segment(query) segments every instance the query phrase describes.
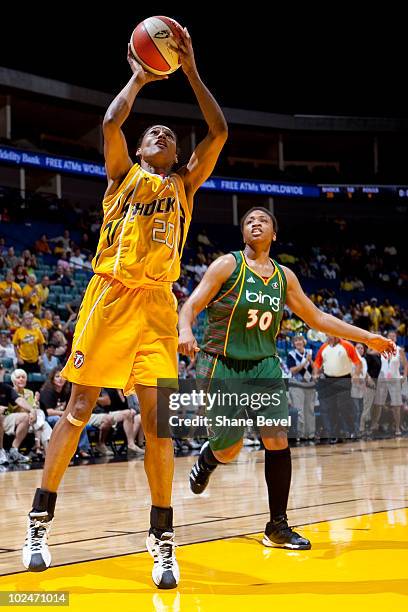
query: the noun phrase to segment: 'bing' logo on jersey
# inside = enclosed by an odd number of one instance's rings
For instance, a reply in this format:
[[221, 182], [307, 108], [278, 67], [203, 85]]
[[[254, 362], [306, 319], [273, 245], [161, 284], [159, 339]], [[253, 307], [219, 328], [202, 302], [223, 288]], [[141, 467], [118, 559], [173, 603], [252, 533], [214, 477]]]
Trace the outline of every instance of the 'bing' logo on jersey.
[[254, 283], [256, 282], [252, 276], [248, 278], [247, 281], [249, 283]]
[[273, 312], [279, 312], [280, 308], [280, 297], [272, 296], [262, 293], [262, 291], [256, 292], [252, 292], [246, 289], [245, 297], [248, 302], [253, 303], [266, 304], [270, 306]]

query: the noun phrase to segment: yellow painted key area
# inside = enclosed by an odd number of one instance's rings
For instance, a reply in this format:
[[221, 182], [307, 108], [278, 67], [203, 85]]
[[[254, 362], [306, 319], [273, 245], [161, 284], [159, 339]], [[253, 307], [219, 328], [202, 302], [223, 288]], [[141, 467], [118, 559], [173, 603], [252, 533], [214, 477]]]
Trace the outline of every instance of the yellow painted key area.
[[176, 551], [181, 570], [181, 583], [176, 591], [158, 591], [150, 580], [152, 561], [147, 553], [134, 554], [52, 568], [41, 574], [22, 573], [0, 577], [0, 591], [55, 590], [70, 591], [70, 606], [57, 609], [74, 611], [108, 610], [131, 611], [206, 611], [297, 610], [302, 611], [361, 610], [408, 611], [408, 509], [399, 509], [302, 526], [297, 529], [312, 541], [312, 550], [298, 552], [266, 548], [261, 543], [261, 533], [181, 546]]

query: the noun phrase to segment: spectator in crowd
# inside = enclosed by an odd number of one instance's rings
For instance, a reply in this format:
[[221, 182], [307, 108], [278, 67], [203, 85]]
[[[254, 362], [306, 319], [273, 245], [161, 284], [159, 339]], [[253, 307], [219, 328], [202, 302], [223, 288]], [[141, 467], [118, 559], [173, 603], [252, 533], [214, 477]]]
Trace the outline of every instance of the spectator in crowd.
[[49, 343], [46, 347], [41, 359], [41, 371], [47, 378], [51, 372], [56, 369], [60, 367], [60, 363], [59, 359], [55, 356], [56, 348], [55, 344]]
[[49, 333], [52, 335], [55, 331], [62, 331], [63, 329], [63, 323], [62, 323], [60, 315], [54, 314], [52, 316], [52, 325], [49, 329]]
[[65, 304], [65, 306], [70, 315], [73, 315], [75, 319], [77, 315], [83, 299], [85, 293], [85, 289], [78, 294], [71, 300]]
[[69, 262], [72, 268], [82, 270], [84, 263], [84, 258], [81, 253], [80, 247], [76, 247], [74, 250], [74, 254], [70, 256]]
[[21, 324], [21, 320], [19, 314], [19, 305], [17, 304], [13, 304], [8, 308], [7, 321], [8, 319], [10, 333], [12, 334], [19, 328]]
[[60, 265], [64, 272], [71, 270], [72, 267], [70, 261], [71, 257], [71, 253], [72, 252], [68, 251], [67, 252], [62, 254], [60, 258], [61, 259], [58, 259], [57, 264], [59, 267]]
[[40, 305], [40, 300], [36, 284], [36, 279], [35, 275], [29, 275], [27, 278], [27, 284], [23, 287], [22, 291], [23, 301], [24, 299], [23, 310], [24, 312], [30, 309], [31, 305], [35, 308], [32, 310], [33, 314], [39, 315], [41, 310]]
[[18, 263], [18, 258], [15, 253], [14, 248], [12, 246], [8, 248], [7, 254], [4, 259], [5, 259], [6, 267], [12, 269], [14, 269], [19, 262]]
[[19, 300], [22, 299], [22, 292], [20, 286], [15, 282], [15, 278], [13, 273], [10, 269], [6, 275], [6, 279], [0, 282], [0, 299], [5, 305], [8, 309], [12, 304], [19, 304]]
[[56, 270], [50, 277], [50, 285], [60, 285], [62, 284], [62, 280], [64, 276], [64, 272], [63, 268], [60, 263], [58, 266], [57, 264]]
[[356, 374], [356, 366], [353, 362], [351, 376], [352, 374], [351, 396], [354, 403], [354, 427], [353, 436], [360, 437], [360, 425], [364, 404], [364, 399], [366, 392], [366, 383], [368, 367], [365, 357], [366, 349], [365, 345], [361, 343], [357, 343], [355, 347], [360, 356], [362, 366], [359, 375]]
[[106, 445], [107, 436], [112, 428], [122, 422], [127, 441], [128, 454], [144, 454], [144, 450], [138, 447], [135, 443], [135, 433], [134, 420], [136, 413], [133, 409], [129, 409], [126, 398], [121, 390], [115, 389], [103, 389], [100, 396], [97, 400], [97, 406], [92, 413], [88, 424], [99, 429], [99, 439], [96, 448], [103, 456], [110, 456], [114, 454]]
[[83, 264], [83, 269], [87, 271], [92, 271], [92, 265], [93, 255], [91, 254], [89, 254]]
[[65, 247], [64, 249], [64, 244], [62, 240], [58, 241], [57, 241], [55, 246], [53, 250], [53, 254], [57, 257], [62, 257], [66, 252]]
[[298, 414], [298, 438], [308, 440], [313, 443], [315, 436], [315, 415], [314, 411], [315, 399], [315, 382], [313, 379], [313, 366], [312, 353], [311, 349], [306, 349], [306, 339], [301, 335], [297, 335], [293, 337], [293, 349], [289, 352], [287, 360], [287, 366], [291, 373], [291, 377], [289, 380], [289, 399], [291, 404]]
[[67, 352], [67, 346], [68, 342], [62, 330], [56, 330], [50, 334], [50, 343], [54, 344], [55, 348], [55, 356], [59, 358], [63, 363]]
[[27, 382], [27, 373], [22, 369], [15, 369], [11, 375], [11, 379], [14, 389], [20, 398], [24, 398], [30, 408], [29, 413], [29, 433], [34, 433], [35, 442], [33, 452], [33, 456], [37, 459], [41, 459], [45, 456], [52, 431], [50, 425], [46, 422], [44, 413], [39, 407], [39, 393], [34, 394], [32, 390], [26, 388]]
[[44, 234], [35, 242], [34, 247], [34, 249], [37, 254], [43, 254], [41, 255], [48, 254], [46, 255], [51, 254], [51, 249], [46, 234]]
[[[385, 357], [381, 354], [381, 369], [379, 374], [372, 421], [371, 428], [371, 433], [377, 436], [379, 429], [379, 421], [388, 396], [390, 397], [390, 404], [394, 419], [395, 425], [395, 436], [401, 436], [401, 430], [400, 426], [401, 418], [402, 396], [402, 384], [407, 381], [408, 368], [408, 364], [404, 349], [398, 346], [396, 354], [389, 357]], [[397, 336], [396, 332], [392, 331], [387, 336], [396, 343], [397, 341]]]
[[386, 298], [383, 305], [380, 306], [381, 316], [384, 332], [394, 328], [392, 321], [393, 317], [395, 317], [396, 313], [395, 309], [390, 303], [390, 299]]
[[[50, 372], [50, 373], [40, 392], [40, 406], [44, 413], [47, 421], [50, 425], [52, 429], [64, 413], [70, 394], [70, 384], [60, 376], [60, 369], [58, 368]], [[84, 428], [80, 436], [78, 444], [78, 453], [81, 458], [89, 458], [90, 446], [86, 428]]]
[[75, 286], [75, 282], [72, 277], [72, 272], [70, 268], [68, 268], [63, 271], [62, 279], [61, 277], [59, 284], [64, 287], [69, 287], [74, 288]]
[[10, 332], [6, 329], [0, 329], [0, 361], [8, 360], [12, 360], [14, 368], [16, 366], [17, 360], [14, 347], [10, 339]]
[[21, 258], [22, 256], [22, 262], [24, 267], [27, 269], [28, 273], [33, 274], [35, 270], [38, 266], [37, 261], [35, 255], [31, 254], [30, 250], [27, 249], [22, 252]]
[[0, 301], [0, 330], [8, 330], [9, 328], [9, 323], [7, 315], [7, 308], [4, 303]]
[[40, 328], [33, 328], [33, 314], [28, 311], [23, 314], [21, 327], [16, 330], [13, 337], [13, 343], [15, 347], [17, 360], [18, 364], [22, 366], [26, 372], [40, 372], [40, 356], [44, 351], [45, 340]]
[[381, 321], [381, 312], [377, 305], [378, 301], [377, 298], [372, 298], [370, 301], [370, 305], [365, 306], [364, 310], [364, 314], [369, 320], [369, 331], [374, 333], [378, 333], [380, 321]]
[[52, 310], [48, 309], [44, 310], [43, 318], [40, 320], [41, 326], [42, 331], [49, 332], [49, 331], [53, 326], [53, 315]]
[[323, 379], [319, 380], [318, 388], [320, 407], [324, 436], [329, 438], [330, 443], [337, 443], [339, 437], [350, 436], [354, 426], [354, 406], [351, 399], [351, 377], [352, 365], [355, 364], [355, 376], [359, 376], [362, 370], [362, 365], [360, 357], [352, 343], [333, 336], [328, 336], [326, 342], [320, 347], [314, 362], [313, 376], [316, 381], [322, 371]]
[[[2, 362], [0, 362], [0, 464], [10, 463], [14, 462], [19, 463], [28, 463], [30, 459], [19, 452], [19, 448], [26, 436], [29, 428], [29, 419], [30, 407], [26, 400], [18, 395], [11, 385], [4, 383], [5, 368]], [[10, 451], [7, 456], [3, 446], [4, 434], [14, 437]], [[24, 412], [14, 412], [15, 407], [19, 408]]]
[[[44, 305], [47, 301], [49, 296], [49, 288], [50, 280], [48, 275], [44, 275], [42, 278], [40, 283], [36, 285], [37, 295], [38, 293], [39, 305], [40, 307]], [[38, 315], [41, 312], [37, 312]]]
[[[20, 287], [27, 282], [28, 272], [28, 270], [24, 267], [22, 263], [20, 263], [13, 269], [14, 279], [15, 281]], [[22, 261], [21, 259], [20, 262]]]
[[65, 230], [62, 236], [58, 236], [50, 239], [50, 242], [52, 242], [57, 244], [57, 246], [60, 242], [62, 247], [62, 252], [66, 252], [66, 251], [70, 250], [71, 242], [70, 234], [69, 230]]
[[367, 366], [366, 384], [364, 397], [363, 400], [363, 410], [360, 421], [360, 431], [362, 435], [367, 436], [367, 426], [370, 421], [371, 423], [371, 412], [376, 393], [377, 383], [381, 368], [381, 356], [378, 352], [368, 348], [365, 353], [365, 359]]

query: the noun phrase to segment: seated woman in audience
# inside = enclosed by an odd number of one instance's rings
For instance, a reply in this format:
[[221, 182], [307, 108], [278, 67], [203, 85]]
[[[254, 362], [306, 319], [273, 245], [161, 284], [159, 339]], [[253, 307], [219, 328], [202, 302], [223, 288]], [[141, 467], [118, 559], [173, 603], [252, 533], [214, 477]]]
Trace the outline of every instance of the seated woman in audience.
[[[29, 433], [34, 433], [35, 439], [35, 444], [33, 450], [34, 455], [38, 458], [43, 458], [43, 452], [45, 456], [52, 431], [51, 427], [46, 421], [43, 411], [39, 407], [39, 393], [34, 394], [32, 390], [26, 388], [27, 382], [27, 373], [22, 369], [15, 369], [11, 375], [11, 380], [14, 388], [18, 395], [24, 398], [30, 407], [29, 418], [30, 427], [29, 428]], [[23, 411], [20, 407], [19, 412]]]

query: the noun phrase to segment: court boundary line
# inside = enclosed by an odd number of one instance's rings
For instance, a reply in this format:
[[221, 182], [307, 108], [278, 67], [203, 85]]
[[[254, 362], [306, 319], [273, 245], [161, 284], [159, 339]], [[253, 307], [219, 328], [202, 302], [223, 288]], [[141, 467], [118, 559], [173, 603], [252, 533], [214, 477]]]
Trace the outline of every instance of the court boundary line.
[[[98, 536], [91, 538], [49, 544], [49, 547], [53, 547], [86, 542], [90, 542], [102, 539], [106, 539], [128, 535], [137, 535], [147, 533], [146, 529], [136, 531], [114, 530], [107, 530], [104, 532], [112, 534], [110, 535]], [[269, 511], [264, 512], [228, 517], [208, 517], [210, 520], [184, 524], [174, 526], [174, 529], [193, 526], [198, 526], [217, 522], [254, 517], [265, 515], [269, 515]], [[317, 504], [295, 508], [288, 508], [288, 511], [292, 511], [316, 508], [343, 503], [348, 503], [360, 501], [364, 501], [366, 498], [355, 498], [357, 499], [344, 500], [319, 504]], [[22, 549], [1, 549], [0, 547], [0, 555], [10, 552], [18, 552]], [[401, 502], [406, 500], [397, 500]], [[2, 550], [6, 551], [3, 554]]]

